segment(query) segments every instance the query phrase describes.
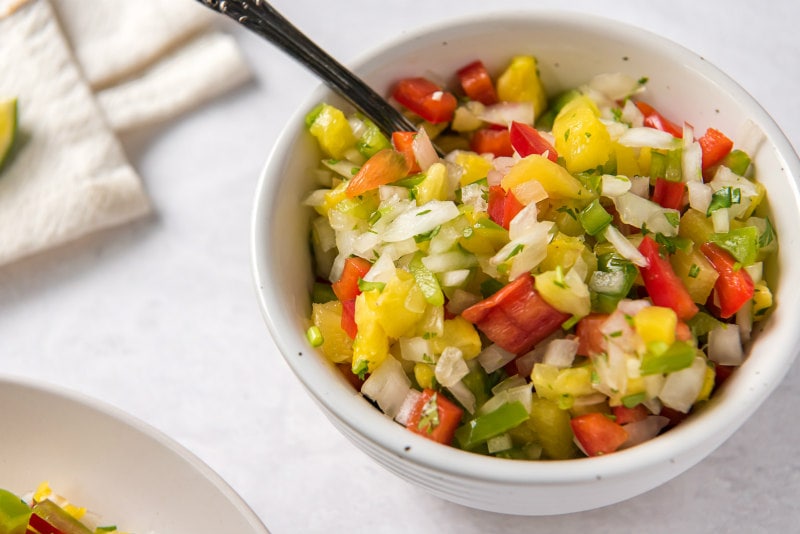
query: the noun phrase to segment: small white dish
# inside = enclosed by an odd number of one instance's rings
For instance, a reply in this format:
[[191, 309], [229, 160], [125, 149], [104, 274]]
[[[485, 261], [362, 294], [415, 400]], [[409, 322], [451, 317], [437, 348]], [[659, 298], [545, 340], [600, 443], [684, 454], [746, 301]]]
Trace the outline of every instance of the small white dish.
[[235, 532], [239, 534], [267, 534], [268, 530], [243, 500], [209, 467], [175, 441], [131, 416], [91, 398], [60, 388], [14, 377], [0, 377], [0, 487], [20, 495], [35, 490], [41, 482], [48, 481], [55, 492], [98, 515], [105, 524], [116, 524], [120, 530], [142, 534], [192, 533], [197, 534], [218, 534], [222, 532]]

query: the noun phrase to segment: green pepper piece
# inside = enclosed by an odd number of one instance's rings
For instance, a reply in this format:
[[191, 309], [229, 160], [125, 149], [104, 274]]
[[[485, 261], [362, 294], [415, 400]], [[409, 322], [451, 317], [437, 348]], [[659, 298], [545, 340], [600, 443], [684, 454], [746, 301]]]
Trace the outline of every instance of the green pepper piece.
[[370, 157], [382, 149], [391, 148], [391, 143], [375, 124], [370, 120], [364, 117], [360, 117], [366, 128], [361, 136], [356, 142], [356, 147], [361, 154], [367, 158]]
[[456, 438], [463, 449], [471, 449], [517, 426], [529, 418], [529, 414], [523, 405], [518, 400], [510, 403], [506, 403], [490, 413], [477, 417], [457, 429], [455, 433]]
[[687, 321], [687, 323], [693, 336], [697, 338], [706, 335], [717, 327], [723, 324], [723, 323], [709, 314], [702, 311], [700, 311]]
[[312, 290], [312, 302], [315, 303], [321, 304], [335, 300], [338, 300], [332, 288], [331, 284], [327, 283], [314, 282]]
[[676, 341], [670, 345], [665, 349], [662, 347], [656, 347], [655, 343], [648, 345], [648, 350], [643, 359], [640, 368], [641, 376], [662, 373], [669, 373], [683, 369], [690, 366], [694, 359], [697, 349], [690, 343], [682, 341]]
[[589, 287], [592, 293], [592, 305], [595, 310], [602, 313], [610, 313], [615, 310], [618, 302], [627, 296], [634, 284], [639, 271], [634, 264], [615, 252], [607, 252], [597, 255], [598, 269], [592, 273], [589, 283]]
[[426, 268], [422, 261], [422, 252], [416, 252], [408, 266], [413, 276], [417, 285], [423, 294], [427, 302], [433, 306], [440, 306], [444, 304], [444, 296], [437, 278], [430, 270]]
[[482, 406], [489, 398], [489, 394], [490, 390], [487, 384], [488, 382], [488, 377], [483, 368], [479, 365], [477, 365], [466, 375], [462, 379], [462, 381], [467, 388], [472, 392], [475, 397], [476, 402], [476, 406]]
[[730, 169], [735, 174], [741, 176], [745, 175], [751, 163], [751, 157], [743, 151], [739, 149], [734, 149], [723, 159], [722, 164]]
[[585, 231], [592, 236], [599, 234], [602, 231], [610, 224], [613, 218], [603, 207], [600, 203], [599, 199], [595, 199], [580, 212], [578, 218]]
[[6, 490], [0, 489], [0, 533], [5, 534], [25, 534], [31, 513], [31, 509], [16, 495]]

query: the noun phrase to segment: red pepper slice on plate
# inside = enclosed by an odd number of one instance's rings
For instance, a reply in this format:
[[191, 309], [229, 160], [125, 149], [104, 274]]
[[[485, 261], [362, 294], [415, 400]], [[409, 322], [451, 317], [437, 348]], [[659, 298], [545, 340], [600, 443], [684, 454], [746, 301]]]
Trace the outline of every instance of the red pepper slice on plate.
[[478, 101], [485, 105], [492, 105], [497, 103], [498, 99], [494, 84], [486, 68], [480, 60], [476, 60], [458, 70], [457, 73], [462, 87], [466, 95], [472, 100]]
[[434, 123], [447, 122], [452, 119], [457, 103], [455, 96], [441, 88], [433, 82], [425, 78], [418, 77], [403, 79], [397, 83], [392, 93], [393, 98], [399, 103], [428, 122]]
[[648, 261], [648, 267], [639, 267], [647, 292], [654, 305], [672, 308], [680, 320], [688, 320], [699, 311], [680, 278], [676, 275], [669, 261], [660, 256], [658, 244], [648, 235], [644, 237], [638, 249]]
[[537, 129], [527, 124], [513, 121], [509, 129], [511, 145], [522, 158], [532, 154], [542, 155], [547, 154], [547, 158], [553, 162], [557, 162], [558, 155], [555, 149], [549, 141], [542, 136]]
[[434, 390], [425, 388], [412, 408], [406, 426], [410, 430], [437, 442], [448, 445], [452, 442], [455, 432], [459, 425], [463, 413], [462, 409]]
[[529, 273], [525, 273], [506, 285], [494, 294], [468, 308], [462, 312], [462, 317], [475, 325], [490, 339], [504, 349], [520, 355], [530, 350], [540, 341], [558, 329], [570, 316], [554, 308], [540, 297], [534, 288], [534, 279]]
[[575, 437], [588, 456], [597, 456], [614, 452], [628, 439], [628, 432], [620, 425], [599, 412], [594, 412], [574, 417], [570, 422]]
[[647, 418], [650, 414], [649, 410], [642, 404], [637, 404], [635, 407], [629, 408], [623, 405], [615, 406], [611, 408], [613, 414], [615, 418], [615, 422], [620, 425], [623, 425], [628, 423], [641, 421]]
[[506, 157], [514, 155], [514, 149], [511, 143], [509, 130], [505, 128], [501, 128], [485, 127], [474, 132], [470, 140], [470, 149], [479, 154], [490, 153], [497, 157]]
[[413, 142], [418, 132], [405, 132], [397, 131], [392, 133], [392, 144], [395, 150], [403, 154], [409, 163], [410, 167], [408, 174], [414, 174], [419, 173], [421, 169], [418, 162], [417, 162], [413, 147]]
[[644, 125], [649, 127], [668, 132], [675, 137], [682, 138], [683, 133], [683, 129], [674, 123], [667, 119], [651, 106], [643, 101], [636, 101], [635, 104], [639, 110], [644, 116]]
[[348, 182], [345, 192], [347, 197], [352, 198], [379, 187], [399, 180], [407, 176], [411, 166], [406, 155], [395, 150], [386, 148], [376, 153], [363, 164], [356, 175]]
[[595, 313], [586, 316], [579, 320], [576, 326], [576, 333], [579, 343], [577, 351], [578, 355], [590, 357], [605, 352], [606, 348], [605, 334], [601, 330], [602, 326], [608, 318], [610, 314]]
[[731, 140], [721, 132], [713, 128], [709, 128], [698, 140], [702, 150], [702, 169], [705, 170], [719, 163], [730, 153], [733, 148], [733, 141]]
[[752, 279], [745, 269], [736, 266], [737, 262], [728, 252], [710, 241], [701, 245], [701, 251], [719, 274], [714, 287], [720, 306], [720, 317], [726, 319], [732, 316], [747, 302], [754, 296], [754, 284]]
[[686, 186], [684, 182], [671, 181], [659, 176], [656, 181], [652, 197], [652, 201], [657, 203], [665, 208], [681, 210], [683, 204], [683, 199]]

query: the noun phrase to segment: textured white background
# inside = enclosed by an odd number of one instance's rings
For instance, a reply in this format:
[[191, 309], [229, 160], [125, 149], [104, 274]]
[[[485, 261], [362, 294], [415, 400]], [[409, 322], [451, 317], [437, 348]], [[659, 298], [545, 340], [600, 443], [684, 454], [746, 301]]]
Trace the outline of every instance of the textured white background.
[[[254, 185], [267, 154], [289, 116], [318, 82], [271, 45], [221, 19], [220, 26], [235, 32], [255, 73], [255, 82], [168, 126], [123, 139], [129, 157], [142, 176], [155, 204], [156, 216], [0, 270], [0, 370], [66, 386], [105, 400], [164, 431], [202, 458], [237, 490], [273, 532], [704, 532], [793, 532], [800, 521], [800, 461], [797, 456], [800, 365], [792, 368], [781, 386], [733, 438], [693, 469], [665, 485], [630, 501], [594, 511], [556, 517], [524, 518], [475, 511], [432, 498], [383, 470], [338, 434], [308, 398], [275, 349], [258, 311], [249, 265], [249, 221]], [[717, 0], [532, 2], [522, 0], [348, 1], [276, 0], [272, 4], [344, 63], [420, 24], [443, 20], [452, 15], [545, 6], [600, 14], [654, 31], [690, 48], [739, 81], [779, 123], [795, 147], [800, 147], [800, 37], [795, 23], [800, 17], [800, 4], [792, 0], [765, 2]]]

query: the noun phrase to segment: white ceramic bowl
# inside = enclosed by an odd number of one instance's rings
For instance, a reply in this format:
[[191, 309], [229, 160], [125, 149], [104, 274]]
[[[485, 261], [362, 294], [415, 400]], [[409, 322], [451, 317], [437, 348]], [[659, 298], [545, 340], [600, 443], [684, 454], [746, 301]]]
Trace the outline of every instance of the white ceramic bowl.
[[485, 457], [442, 446], [413, 434], [385, 417], [358, 394], [326, 360], [309, 347], [304, 336], [310, 307], [311, 270], [308, 245], [309, 213], [297, 207], [312, 188], [312, 172], [320, 157], [313, 141], [303, 128], [303, 116], [319, 101], [344, 104], [323, 86], [315, 91], [290, 121], [272, 152], [258, 185], [252, 223], [253, 268], [265, 320], [287, 363], [334, 424], [359, 447], [392, 472], [440, 497], [468, 506], [503, 513], [538, 515], [574, 512], [619, 502], [658, 486], [699, 462], [731, 435], [778, 385], [796, 356], [800, 341], [796, 320], [800, 310], [800, 266], [796, 229], [800, 226], [800, 202], [796, 181], [800, 176], [800, 163], [789, 142], [766, 112], [735, 82], [697, 55], [663, 38], [616, 22], [569, 13], [517, 13], [462, 20], [416, 32], [384, 46], [356, 65], [355, 70], [384, 95], [393, 82], [402, 77], [432, 72], [447, 79], [460, 66], [479, 58], [495, 73], [515, 54], [537, 55], [544, 84], [552, 92], [586, 83], [594, 74], [621, 71], [636, 77], [648, 76], [647, 99], [667, 116], [686, 119], [700, 132], [710, 126], [736, 134], [748, 118], [764, 131], [766, 140], [754, 156], [759, 179], [766, 186], [780, 243], [777, 262], [781, 267], [775, 293], [778, 307], [752, 345], [749, 358], [707, 406], [676, 428], [644, 444], [603, 457], [547, 462], [524, 462]]
[[0, 474], [0, 487], [19, 494], [34, 490], [42, 481], [48, 481], [55, 492], [99, 515], [104, 524], [115, 524], [123, 531], [159, 534], [173, 533], [218, 534], [223, 531], [244, 534], [269, 534], [256, 515], [230, 487], [204, 463], [170, 438], [130, 416], [90, 398], [59, 388], [16, 378], [0, 378]]

